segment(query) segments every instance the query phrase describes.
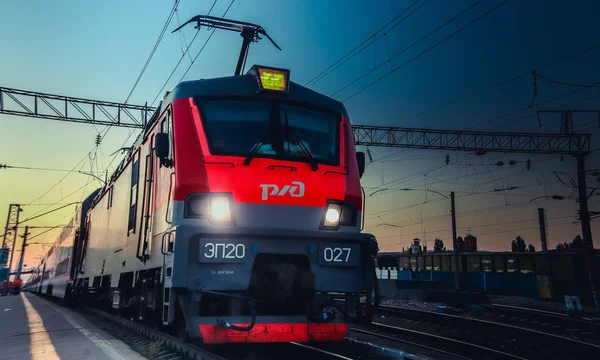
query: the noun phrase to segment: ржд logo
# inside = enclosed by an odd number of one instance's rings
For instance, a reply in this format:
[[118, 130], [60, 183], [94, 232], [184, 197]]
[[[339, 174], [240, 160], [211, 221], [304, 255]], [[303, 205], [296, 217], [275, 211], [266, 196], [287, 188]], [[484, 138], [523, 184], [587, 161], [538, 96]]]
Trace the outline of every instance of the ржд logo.
[[302, 182], [292, 181], [292, 185], [286, 185], [279, 189], [278, 185], [274, 184], [261, 184], [260, 186], [262, 190], [262, 200], [268, 200], [268, 196], [284, 196], [288, 194], [293, 197], [304, 197], [304, 190], [305, 186]]

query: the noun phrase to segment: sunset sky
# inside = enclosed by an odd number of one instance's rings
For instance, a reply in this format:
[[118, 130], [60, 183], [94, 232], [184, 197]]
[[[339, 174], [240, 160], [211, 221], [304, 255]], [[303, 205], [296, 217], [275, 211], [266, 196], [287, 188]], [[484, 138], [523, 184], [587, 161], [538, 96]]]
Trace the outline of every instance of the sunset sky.
[[[600, 47], [598, 37], [600, 1], [511, 0], [426, 53], [419, 54], [504, 1], [500, 0], [385, 0], [369, 1], [347, 0], [217, 0], [211, 15], [221, 17], [231, 3], [227, 18], [261, 24], [282, 49], [281, 53], [265, 40], [251, 45], [247, 65], [260, 64], [291, 69], [291, 80], [305, 85], [407, 8], [404, 20], [366, 49], [310, 88], [343, 101], [354, 124], [502, 131], [558, 132], [561, 118], [544, 115], [541, 128], [535, 115], [538, 109], [600, 109], [600, 87], [561, 85], [538, 79], [538, 94], [532, 108], [528, 108], [533, 96], [533, 76], [528, 74], [499, 86], [503, 82], [543, 67], [539, 74], [553, 80], [576, 85], [597, 84], [600, 80]], [[510, 241], [519, 235], [540, 250], [537, 207], [546, 208], [550, 249], [580, 233], [574, 189], [562, 184], [553, 171], [559, 171], [567, 184], [569, 175], [576, 180], [574, 157], [496, 153], [480, 156], [465, 152], [372, 148], [372, 159], [362, 180], [367, 194], [365, 231], [376, 234], [381, 251], [397, 251], [425, 233], [430, 249], [436, 236], [451, 246], [450, 200], [439, 195], [456, 191], [458, 235], [464, 235], [470, 230], [479, 240], [480, 250], [510, 251]], [[73, 0], [48, 2], [8, 2], [2, 5], [4, 17], [0, 23], [0, 86], [56, 94], [124, 103], [150, 53], [174, 1], [118, 1], [86, 2]], [[101, 185], [97, 180], [78, 171], [91, 172], [103, 178], [106, 167], [110, 173], [122, 158], [117, 149], [130, 144], [138, 133], [125, 128], [111, 128], [100, 146], [93, 145], [96, 135], [107, 131], [104, 126], [0, 115], [0, 164], [67, 171], [0, 169], [0, 220], [4, 223], [10, 203], [23, 203], [22, 220], [79, 200]], [[212, 32], [202, 29], [164, 90], [160, 91], [197, 30], [188, 25], [181, 34], [169, 32], [194, 15], [206, 14], [215, 1], [182, 0], [168, 30], [128, 103], [149, 104], [177, 84]], [[241, 41], [238, 33], [216, 31], [183, 80], [233, 75]], [[600, 149], [599, 118], [594, 114], [574, 117], [575, 131], [592, 134], [592, 149]], [[32, 226], [50, 227], [67, 223], [75, 210], [72, 206], [26, 223]], [[35, 243], [27, 248], [26, 265], [35, 266], [44, 246]], [[413, 43], [477, 2], [471, 9], [423, 41], [403, 51]], [[60, 231], [52, 230], [31, 241], [52, 244]], [[588, 169], [600, 168], [599, 152], [593, 152], [587, 162]], [[590, 209], [600, 211], [599, 197], [590, 196]], [[566, 196], [564, 201], [532, 198], [554, 195]], [[393, 69], [397, 70], [363, 91], [356, 93]], [[548, 67], [552, 63], [595, 46], [590, 50]], [[598, 185], [598, 176], [589, 176], [589, 187]], [[597, 220], [592, 220], [592, 232], [599, 237]], [[48, 229], [32, 228], [30, 238]], [[525, 160], [532, 159], [531, 171], [526, 170]], [[450, 165], [445, 165], [445, 156], [450, 154]]]

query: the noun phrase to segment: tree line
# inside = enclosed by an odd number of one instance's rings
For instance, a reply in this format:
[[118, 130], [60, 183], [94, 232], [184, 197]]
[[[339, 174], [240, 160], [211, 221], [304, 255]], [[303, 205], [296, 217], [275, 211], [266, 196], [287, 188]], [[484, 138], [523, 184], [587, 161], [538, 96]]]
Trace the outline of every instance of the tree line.
[[[517, 236], [511, 243], [511, 252], [535, 252], [536, 250], [534, 246], [530, 242], [527, 246], [525, 240], [521, 236]], [[584, 248], [584, 243], [581, 236], [577, 234], [571, 242], [560, 243], [555, 246], [557, 250]], [[468, 252], [477, 251], [477, 249], [470, 248], [463, 238], [464, 237], [458, 236], [457, 239], [457, 246], [458, 252]], [[442, 239], [436, 238], [434, 241], [434, 252], [446, 252], [447, 250]], [[406, 248], [408, 249], [402, 248], [402, 253], [412, 253], [412, 247]], [[423, 252], [426, 252], [426, 248], [423, 246]], [[477, 237], [473, 237], [476, 243]]]

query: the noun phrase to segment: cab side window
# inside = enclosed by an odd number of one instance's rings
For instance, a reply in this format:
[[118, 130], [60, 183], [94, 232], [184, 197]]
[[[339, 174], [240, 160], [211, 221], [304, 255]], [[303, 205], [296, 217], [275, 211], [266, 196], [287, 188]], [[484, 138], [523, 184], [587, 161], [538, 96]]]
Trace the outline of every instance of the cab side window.
[[173, 125], [172, 116], [172, 111], [169, 109], [166, 114], [164, 118], [162, 120], [160, 130], [161, 133], [167, 133], [169, 136], [169, 153], [168, 158], [173, 161], [174, 149]]
[[132, 171], [130, 192], [130, 196], [128, 230], [128, 236], [131, 232], [135, 233], [136, 218], [137, 212], [138, 188], [139, 176], [139, 154], [136, 152], [133, 157], [132, 162]]

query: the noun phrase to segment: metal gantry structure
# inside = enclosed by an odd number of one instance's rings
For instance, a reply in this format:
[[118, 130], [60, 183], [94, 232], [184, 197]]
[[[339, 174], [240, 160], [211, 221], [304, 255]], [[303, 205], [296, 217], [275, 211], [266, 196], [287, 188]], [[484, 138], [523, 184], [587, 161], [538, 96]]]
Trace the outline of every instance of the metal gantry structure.
[[353, 125], [353, 134], [356, 145], [385, 147], [461, 151], [469, 151], [484, 154], [489, 152], [543, 154], [582, 155], [589, 153], [591, 136], [587, 134], [520, 133], [502, 132], [488, 132], [470, 131], [425, 129], [360, 125]]
[[20, 214], [22, 209], [20, 204], [10, 204], [3, 238], [2, 246], [0, 249], [0, 281], [5, 280], [4, 277], [8, 277], [11, 270], [17, 237], [18, 235], [18, 227]]
[[[587, 249], [593, 248], [586, 183], [585, 158], [590, 153], [591, 141], [591, 134], [577, 134], [572, 131], [571, 113], [579, 110], [566, 111], [562, 110], [563, 116], [560, 133], [525, 133], [428, 129], [361, 125], [353, 125], [353, 134], [356, 145], [396, 148], [407, 148], [474, 152], [479, 155], [492, 152], [513, 153], [573, 155], [577, 160], [578, 185], [579, 193], [579, 218], [581, 222], [583, 239]], [[143, 129], [151, 115], [156, 109], [151, 107], [85, 99], [0, 87], [0, 114], [25, 116], [80, 123], [96, 124]], [[49, 113], [40, 111], [39, 103], [45, 104], [53, 112]], [[28, 99], [29, 106], [19, 99], [19, 95]], [[131, 111], [139, 111], [139, 119], [133, 116]], [[6, 95], [12, 100], [12, 105], [6, 102]], [[54, 107], [52, 101], [62, 104]], [[456, 250], [456, 236], [454, 235], [454, 246]], [[75, 111], [68, 111], [70, 104]], [[84, 110], [84, 105], [88, 107], [88, 113]], [[590, 272], [590, 281], [594, 283]], [[99, 118], [99, 112], [104, 116]], [[60, 107], [64, 112], [58, 111]]]
[[17, 89], [0, 87], [0, 114], [30, 117], [89, 124], [93, 124], [135, 128], [141, 128], [145, 126], [151, 115], [156, 109], [145, 105], [135, 105], [86, 99]]

